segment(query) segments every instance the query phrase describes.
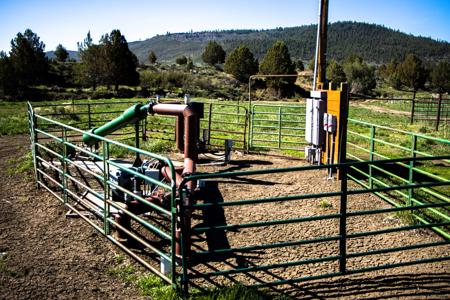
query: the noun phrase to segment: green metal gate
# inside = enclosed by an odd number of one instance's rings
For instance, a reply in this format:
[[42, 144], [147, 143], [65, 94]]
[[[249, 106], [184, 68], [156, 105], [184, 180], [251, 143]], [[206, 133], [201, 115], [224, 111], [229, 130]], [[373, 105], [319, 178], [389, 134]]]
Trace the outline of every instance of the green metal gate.
[[[52, 194], [66, 206], [127, 253], [174, 287], [186, 286], [197, 280], [229, 279], [263, 287], [391, 268], [415, 264], [446, 261], [450, 259], [450, 210], [448, 169], [450, 162], [450, 141], [402, 131], [349, 119], [348, 146], [348, 162], [331, 166], [341, 169], [343, 177], [334, 190], [321, 193], [295, 190], [288, 192], [269, 185], [260, 197], [251, 196], [229, 201], [218, 198], [211, 202], [199, 201], [190, 207], [183, 207], [188, 181], [250, 183], [265, 184], [257, 177], [269, 174], [275, 179], [285, 173], [293, 180], [297, 173], [323, 171], [330, 165], [296, 167], [193, 175], [186, 177], [178, 190], [174, 182], [156, 180], [131, 170], [111, 157], [117, 149], [169, 166], [174, 179], [175, 171], [171, 159], [109, 139], [93, 135], [102, 142], [99, 150], [83, 148], [76, 143], [86, 131], [53, 119], [37, 112], [28, 104], [31, 144], [37, 185]], [[215, 104], [206, 107], [207, 114], [203, 126], [220, 135], [235, 131], [236, 136], [245, 136], [249, 127], [249, 146], [253, 149], [283, 149], [303, 151], [304, 139], [304, 106], [255, 104], [251, 108], [250, 120], [246, 110], [240, 107], [218, 104], [216, 113], [218, 120], [214, 119]], [[196, 218], [209, 211], [223, 211], [222, 223], [200, 223], [193, 227], [193, 252], [189, 259], [184, 255], [176, 257], [175, 252], [177, 216], [185, 210], [193, 210]], [[111, 167], [138, 176], [170, 194], [170, 207], [160, 207], [129, 191], [122, 188], [109, 178]], [[357, 247], [360, 239], [413, 231], [417, 229], [432, 229], [442, 237], [409, 245], [390, 245], [377, 244], [372, 250], [362, 251]], [[295, 206], [289, 213], [280, 214], [278, 209], [260, 214], [249, 214], [248, 219], [239, 220], [244, 205], [255, 209], [271, 203], [281, 208], [291, 203], [319, 205], [325, 199], [335, 201], [334, 211], [312, 214]], [[418, 222], [397, 226], [387, 223], [386, 228], [352, 228], [351, 223], [354, 218], [382, 217], [393, 213], [412, 215]], [[149, 214], [137, 215], [110, 199], [110, 189], [119, 189], [149, 208]], [[277, 234], [262, 234], [262, 240], [247, 237], [245, 232], [276, 228], [275, 233], [283, 230], [283, 225], [313, 231], [307, 236], [277, 238]], [[393, 205], [386, 207], [372, 207], [356, 210], [351, 207], [353, 195], [374, 194]], [[392, 253], [405, 253], [432, 247], [444, 247], [440, 254], [430, 257], [416, 257], [412, 254], [402, 261], [393, 261], [388, 257]], [[239, 236], [240, 243], [211, 247], [205, 240], [219, 236]], [[126, 234], [142, 245], [140, 251], [134, 251], [113, 234], [113, 229]], [[131, 217], [132, 227], [123, 228], [114, 218], [120, 213]], [[94, 121], [90, 112], [92, 108], [88, 106], [88, 112], [78, 120], [72, 116], [70, 122]], [[359, 265], [358, 260], [379, 256], [376, 264]], [[318, 253], [313, 250], [324, 244], [333, 245], [329, 253]], [[162, 273], [159, 267], [163, 261], [171, 266], [170, 275]], [[273, 262], [264, 260], [264, 251], [272, 251], [277, 259]], [[82, 164], [73, 155], [74, 148], [86, 157]], [[258, 280], [259, 272], [271, 273], [271, 280]], [[290, 269], [304, 268], [304, 273], [288, 276]], [[312, 274], [307, 271], [322, 263], [325, 267]], [[324, 234], [321, 230], [330, 225], [332, 221], [334, 231]], [[298, 258], [288, 258], [289, 251], [303, 254]], [[248, 259], [243, 263], [238, 260], [256, 255], [256, 260]], [[226, 209], [237, 209], [227, 216]], [[230, 257], [236, 260], [236, 264], [227, 262]], [[214, 121], [219, 121], [217, 127], [213, 130]], [[348, 183], [349, 178], [360, 185]], [[228, 217], [235, 218], [233, 222], [227, 222]], [[180, 243], [187, 240], [182, 234]], [[315, 222], [326, 222], [318, 227]], [[216, 136], [218, 141], [226, 136]], [[241, 145], [245, 148], [245, 137]]]
[[[92, 134], [84, 130], [67, 125], [36, 113], [32, 105], [28, 102], [28, 113], [32, 154], [34, 165], [34, 170], [37, 186], [46, 190], [62, 202], [69, 210], [69, 215], [80, 217], [108, 239], [151, 271], [176, 288], [179, 284], [177, 280], [178, 267], [176, 263], [175, 246], [175, 230], [177, 219], [177, 208], [176, 185], [174, 181], [158, 180], [130, 169], [131, 164], [125, 163], [112, 157], [116, 151], [125, 152], [131, 157], [139, 155], [142, 160], [148, 160], [155, 164], [162, 164], [169, 167], [172, 178], [175, 178], [175, 171], [172, 161], [166, 157], [159, 155], [103, 137]], [[111, 177], [111, 170], [129, 173], [140, 178], [155, 190], [162, 192], [169, 196], [170, 207], [159, 206], [120, 186]], [[113, 201], [111, 195], [112, 188], [118, 190], [145, 207], [146, 214], [139, 214], [129, 209], [120, 202]], [[100, 141], [100, 147], [97, 151], [79, 146], [76, 141], [80, 141], [83, 134], [88, 134]], [[121, 236], [125, 235], [136, 243], [131, 247], [122, 240]], [[130, 223], [126, 228], [118, 222], [118, 218], [128, 218]], [[171, 268], [165, 274], [159, 269], [162, 262]], [[78, 157], [72, 156], [75, 149], [81, 153]]]
[[304, 146], [308, 144], [305, 140], [305, 105], [281, 105], [259, 104], [253, 104], [251, 108], [251, 116], [249, 142], [249, 149], [284, 150], [289, 150], [304, 151]]
[[[361, 187], [348, 181], [347, 175], [355, 168], [363, 169], [369, 166], [382, 168], [399, 163], [410, 165], [450, 159], [449, 154], [441, 156], [404, 158], [372, 161], [358, 161], [333, 165], [309, 166], [194, 175], [184, 179], [184, 185], [190, 180], [221, 184], [243, 184], [257, 180], [260, 188], [265, 190], [264, 196], [257, 197], [253, 194], [239, 198], [223, 199], [217, 198], [199, 202], [183, 209], [192, 209], [196, 215], [204, 215], [204, 220], [192, 229], [195, 239], [193, 247], [195, 259], [187, 260], [183, 257], [183, 284], [207, 282], [220, 285], [238, 281], [254, 287], [269, 287], [306, 281], [425, 263], [450, 261], [450, 240], [427, 234], [418, 242], [408, 244], [401, 240], [405, 234], [416, 234], [417, 229], [447, 228], [450, 224], [448, 220], [442, 219], [427, 223], [408, 224], [390, 221], [391, 215], [409, 213], [419, 215], [422, 211], [430, 209], [450, 209], [450, 202], [423, 203], [412, 206], [392, 206], [365, 200], [370, 194], [403, 191], [413, 189], [449, 187], [450, 181], [431, 180], [427, 182], [413, 183], [402, 182], [388, 186]], [[299, 173], [323, 172], [330, 167], [340, 168], [343, 180], [332, 190], [318, 193], [295, 189], [290, 192], [278, 193], [281, 188], [271, 188], [261, 183], [261, 175], [270, 175], [275, 183], [284, 174], [290, 180], [295, 180]], [[320, 214], [308, 211], [307, 207], [320, 206], [323, 200], [334, 204], [330, 208], [321, 210]], [[425, 248], [439, 248], [425, 256], [420, 254]], [[379, 227], [373, 227], [370, 220], [378, 220]], [[357, 200], [363, 204], [356, 209], [353, 204]], [[263, 208], [268, 204], [273, 206], [271, 212]], [[219, 218], [207, 216], [212, 213], [217, 214]], [[357, 219], [362, 226], [354, 226]], [[360, 245], [371, 245], [362, 250]], [[222, 241], [214, 242], [219, 236]], [[380, 244], [380, 239], [388, 242]], [[356, 200], [358, 195], [364, 195]]]

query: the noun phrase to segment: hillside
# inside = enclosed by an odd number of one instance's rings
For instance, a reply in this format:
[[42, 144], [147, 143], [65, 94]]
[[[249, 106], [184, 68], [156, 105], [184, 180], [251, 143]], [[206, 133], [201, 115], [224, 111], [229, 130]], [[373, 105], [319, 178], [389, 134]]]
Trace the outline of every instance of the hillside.
[[[309, 61], [313, 56], [315, 47], [316, 25], [307, 25], [297, 27], [272, 29], [268, 30], [233, 30], [205, 32], [176, 33], [156, 36], [150, 39], [128, 43], [129, 47], [137, 56], [141, 62], [145, 62], [150, 49], [155, 52], [159, 61], [174, 61], [176, 57], [183, 55], [190, 56], [196, 61], [200, 60], [201, 53], [209, 40], [217, 40], [227, 52], [242, 44], [247, 44], [257, 58], [261, 59], [269, 47], [277, 40], [285, 41], [293, 58]], [[334, 59], [343, 60], [351, 53], [355, 53], [372, 63], [385, 63], [395, 58], [402, 59], [408, 53], [414, 53], [426, 60], [433, 61], [450, 58], [450, 43], [434, 40], [430, 38], [418, 37], [378, 25], [354, 22], [339, 22], [330, 24], [328, 38], [328, 56]]]
[[[78, 52], [76, 51], [71, 50], [67, 50], [68, 54], [69, 52], [69, 57], [67, 58], [72, 59], [78, 61], [80, 59], [78, 55]], [[49, 59], [54, 59], [55, 57], [54, 51], [47, 51], [46, 53], [46, 57]]]

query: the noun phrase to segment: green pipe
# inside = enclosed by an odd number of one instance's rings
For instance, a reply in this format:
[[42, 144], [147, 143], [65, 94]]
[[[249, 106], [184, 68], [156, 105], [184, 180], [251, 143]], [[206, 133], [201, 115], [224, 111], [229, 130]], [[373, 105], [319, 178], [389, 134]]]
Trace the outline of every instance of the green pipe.
[[[432, 227], [430, 228], [439, 234], [441, 234], [444, 238], [449, 239], [450, 239], [450, 233], [445, 231], [444, 230], [437, 227]], [[425, 224], [429, 224], [431, 223], [421, 217], [417, 215], [413, 215], [416, 219]], [[450, 222], [448, 222], [446, 223], [450, 223]]]
[[192, 229], [193, 232], [207, 232], [211, 230], [233, 230], [247, 228], [268, 226], [277, 225], [282, 225], [286, 224], [308, 222], [321, 220], [336, 219], [342, 215], [338, 214], [327, 214], [329, 215], [311, 216], [307, 217], [297, 218], [278, 220], [267, 221], [255, 222], [240, 224], [221, 225], [213, 226], [197, 227]]
[[302, 240], [282, 242], [278, 243], [258, 245], [252, 246], [248, 246], [236, 248], [214, 249], [206, 251], [196, 252], [196, 254], [201, 255], [208, 255], [213, 253], [217, 254], [230, 253], [245, 252], [249, 252], [259, 250], [270, 249], [284, 247], [296, 246], [309, 244], [313, 244], [327, 242], [335, 241], [339, 240], [340, 236], [332, 236], [330, 237], [324, 237], [307, 240]]
[[230, 201], [226, 201], [211, 203], [200, 203], [189, 206], [195, 209], [199, 209], [207, 207], [222, 206], [220, 207], [229, 206], [252, 205], [264, 203], [276, 202], [287, 201], [291, 201], [307, 199], [316, 198], [324, 198], [336, 196], [340, 196], [342, 192], [325, 192], [327, 193], [309, 194], [293, 195], [277, 197], [269, 198], [262, 198], [243, 200]]
[[447, 140], [442, 138], [438, 138], [416, 133], [392, 128], [384, 126], [379, 125], [375, 125], [370, 123], [349, 118], [348, 121], [358, 124], [363, 125], [370, 126], [374, 126], [381, 129], [384, 129], [408, 135], [416, 135], [417, 137], [435, 141], [440, 142], [446, 144], [450, 144], [450, 140]]
[[421, 244], [418, 244], [405, 246], [392, 248], [386, 248], [377, 250], [373, 250], [364, 252], [356, 252], [348, 254], [348, 258], [361, 257], [372, 255], [375, 255], [388, 253], [417, 249], [431, 247], [436, 247], [450, 244], [450, 241], [441, 241], [437, 242]]
[[446, 256], [448, 257], [439, 257], [426, 259], [422, 259], [404, 262], [389, 264], [380, 265], [367, 267], [363, 268], [348, 270], [347, 269], [346, 275], [354, 274], [372, 271], [382, 270], [401, 267], [414, 265], [431, 263], [445, 261], [450, 260], [450, 257]]
[[450, 225], [450, 222], [440, 222], [438, 223], [432, 223], [416, 225], [407, 226], [392, 228], [379, 230], [363, 232], [358, 232], [350, 234], [347, 235], [348, 238], [356, 238], [370, 236], [384, 234], [411, 230], [425, 228], [440, 227]]
[[404, 211], [415, 210], [425, 209], [433, 207], [443, 207], [450, 206], [450, 204], [448, 203], [438, 203], [436, 204], [425, 204], [417, 205], [412, 208], [404, 206], [385, 209], [371, 210], [358, 211], [348, 212], [346, 217], [361, 216], [375, 214], [389, 213], [394, 212]]
[[244, 273], [262, 271], [279, 268], [284, 268], [305, 265], [315, 264], [324, 262], [337, 261], [339, 258], [339, 256], [327, 256], [325, 257], [315, 258], [303, 260], [272, 264], [270, 265], [255, 266], [249, 267], [244, 267], [232, 269], [222, 270], [213, 272], [205, 273], [199, 273], [192, 276], [192, 278], [200, 278], [216, 276], [221, 276], [239, 273]]
[[[123, 114], [107, 123], [97, 128], [93, 128], [88, 131], [90, 133], [101, 136], [105, 136], [129, 124], [137, 122], [143, 119], [147, 116], [147, 106], [140, 104], [136, 104], [124, 111]], [[93, 145], [99, 141], [96, 137], [95, 137], [86, 133], [83, 136], [83, 142], [88, 145]]]

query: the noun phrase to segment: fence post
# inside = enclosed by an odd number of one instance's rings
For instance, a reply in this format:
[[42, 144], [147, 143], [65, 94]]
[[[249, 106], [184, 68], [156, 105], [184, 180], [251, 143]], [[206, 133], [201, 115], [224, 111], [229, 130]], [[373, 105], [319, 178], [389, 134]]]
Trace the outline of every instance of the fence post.
[[144, 123], [142, 127], [142, 137], [143, 141], [147, 141], [147, 118], [144, 118], [143, 123]]
[[38, 190], [40, 187], [39, 183], [40, 179], [40, 176], [38, 170], [38, 161], [37, 163], [38, 147], [37, 145], [38, 141], [38, 136], [35, 130], [37, 126], [37, 119], [34, 113], [34, 111], [30, 103], [29, 104], [28, 112], [30, 119], [30, 133], [32, 145], [31, 146], [33, 163], [36, 182], [37, 188]]
[[67, 133], [65, 127], [63, 127], [62, 130], [62, 159], [61, 163], [62, 169], [62, 173], [63, 179], [62, 177], [63, 193], [63, 202], [67, 204], [68, 199], [67, 192], [68, 185], [67, 178], [67, 164], [66, 159], [67, 155], [66, 140]]
[[[372, 125], [371, 124], [370, 131], [370, 153], [369, 160], [372, 161], [374, 160], [375, 142], [375, 127]], [[373, 187], [373, 171], [372, 164], [369, 164], [369, 188], [372, 189]]]
[[110, 214], [110, 206], [108, 202], [109, 198], [109, 186], [108, 182], [109, 174], [109, 166], [108, 162], [109, 158], [109, 143], [105, 141], [103, 141], [103, 170], [104, 192], [103, 198], [104, 204], [104, 216], [103, 214], [104, 222], [104, 232], [105, 236], [110, 234], [110, 230], [109, 221], [108, 219]]
[[[185, 251], [188, 248], [185, 246], [186, 240], [186, 230], [185, 226], [182, 226], [182, 219], [186, 209], [184, 206], [187, 191], [184, 184], [184, 186], [179, 188], [179, 196], [176, 200], [172, 209], [178, 213], [178, 217], [176, 219], [176, 227], [181, 229], [181, 235], [177, 237], [177, 235], [172, 236], [172, 239], [179, 245], [181, 253], [181, 266], [180, 287], [183, 293], [186, 295], [188, 294], [189, 282], [189, 275], [187, 271], [188, 263]], [[176, 246], [172, 241], [172, 267], [174, 270], [177, 258], [176, 253]], [[171, 283], [174, 284], [174, 282]]]
[[278, 110], [278, 149], [282, 148], [281, 147], [282, 133], [282, 107], [280, 106]]
[[88, 128], [89, 130], [92, 126], [91, 121], [91, 106], [90, 104], [86, 104], [88, 105]]
[[435, 130], [437, 131], [439, 130], [439, 126], [441, 114], [442, 97], [442, 95], [443, 94], [439, 93], [438, 103], [437, 112], [436, 121], [436, 125]]
[[346, 244], [347, 235], [346, 231], [347, 205], [347, 168], [349, 168], [345, 165], [341, 167], [341, 185], [340, 208], [340, 215], [339, 234], [340, 238], [339, 243], [339, 272], [345, 275], [346, 271], [346, 261], [347, 257]]
[[[411, 159], [409, 165], [409, 177], [408, 182], [411, 186], [414, 182], [414, 174], [415, 160]], [[416, 158], [417, 142], [417, 137], [416, 135], [412, 135], [411, 154], [412, 158]], [[415, 189], [412, 188], [408, 189], [408, 206], [412, 206], [413, 204], [412, 198], [414, 197], [414, 190]]]
[[411, 109], [410, 124], [413, 124], [414, 120], [415, 108], [415, 98], [412, 99]]
[[212, 105], [214, 104], [210, 103], [209, 103], [208, 120], [208, 139], [207, 144], [210, 145], [211, 133], [211, 129], [212, 119], [211, 121], [212, 115]]
[[248, 153], [251, 146], [252, 148], [253, 142], [253, 134], [254, 124], [253, 126], [254, 120], [254, 113], [255, 105], [251, 106], [250, 107], [250, 111], [249, 109], [250, 114], [249, 123], [249, 141], [247, 144], [247, 151]]
[[248, 111], [245, 107], [244, 109], [245, 113], [244, 129], [243, 142], [243, 146], [244, 152], [246, 149], [248, 153], [247, 136], [247, 129], [249, 121], [249, 116]]
[[[134, 125], [135, 125], [135, 146], [136, 148], [140, 148], [140, 144], [139, 137], [140, 139], [139, 128], [139, 121], [136, 121]], [[138, 152], [135, 153], [136, 160], [137, 162], [140, 158], [140, 156]]]

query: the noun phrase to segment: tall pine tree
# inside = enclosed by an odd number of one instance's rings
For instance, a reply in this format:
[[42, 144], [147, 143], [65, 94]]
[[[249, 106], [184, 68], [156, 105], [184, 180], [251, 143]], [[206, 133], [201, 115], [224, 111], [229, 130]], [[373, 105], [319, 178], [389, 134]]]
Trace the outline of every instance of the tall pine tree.
[[250, 76], [256, 74], [258, 71], [258, 61], [254, 59], [253, 54], [247, 46], [242, 45], [230, 53], [225, 60], [224, 69], [225, 72], [231, 74], [239, 81], [243, 83], [248, 82]]
[[45, 44], [41, 42], [39, 37], [29, 29], [26, 29], [24, 33], [18, 33], [16, 37], [11, 42], [10, 61], [14, 70], [14, 75], [17, 81], [20, 86], [25, 86], [44, 83], [47, 78], [48, 72], [48, 61], [45, 55]]
[[[276, 41], [273, 45], [267, 52], [261, 63], [260, 68], [260, 73], [268, 75], [296, 75], [295, 66], [292, 61], [287, 47], [284, 42], [280, 41]], [[276, 91], [277, 95], [280, 96], [291, 94], [293, 93], [294, 84], [296, 80], [296, 77], [287, 77], [283, 78], [271, 78], [267, 79], [268, 87]]]
[[138, 63], [138, 59], [129, 49], [127, 41], [118, 29], [112, 31], [110, 35], [107, 34], [102, 37], [101, 42], [105, 55], [106, 60], [107, 62], [105, 72], [105, 83], [114, 85], [116, 92], [120, 84], [127, 85], [139, 85], [139, 75], [136, 70]]

